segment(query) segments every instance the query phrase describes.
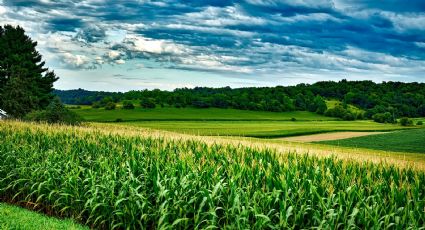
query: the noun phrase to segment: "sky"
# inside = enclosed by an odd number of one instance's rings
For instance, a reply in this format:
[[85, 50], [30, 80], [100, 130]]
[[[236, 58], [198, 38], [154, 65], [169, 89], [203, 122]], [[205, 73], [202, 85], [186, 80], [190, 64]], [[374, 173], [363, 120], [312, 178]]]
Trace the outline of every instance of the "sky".
[[255, 87], [309, 83], [326, 80], [372, 80], [376, 82], [386, 81], [425, 82], [425, 0], [419, 0], [197, 0], [85, 0], [81, 1], [69, 0], [56, 1], [46, 0], [0, 0], [0, 24], [21, 25], [32, 39], [38, 42], [37, 48], [46, 61], [46, 65], [61, 78], [55, 83], [55, 88], [62, 89], [84, 88], [89, 90], [120, 91], [151, 89], [171, 90], [176, 88], [201, 86], [214, 87]]

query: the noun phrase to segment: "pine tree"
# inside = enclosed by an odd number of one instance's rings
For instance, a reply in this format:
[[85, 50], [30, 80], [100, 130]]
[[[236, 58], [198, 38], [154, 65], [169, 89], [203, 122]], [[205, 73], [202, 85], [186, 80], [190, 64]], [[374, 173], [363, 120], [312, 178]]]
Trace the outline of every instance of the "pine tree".
[[53, 89], [53, 83], [58, 79], [53, 72], [44, 67], [45, 63], [42, 59], [41, 54], [36, 50], [37, 42], [32, 41], [30, 37], [26, 35], [24, 29], [18, 26], [14, 27], [10, 25], [5, 25], [4, 27], [0, 26], [0, 108], [8, 112], [8, 114], [19, 118], [33, 110], [45, 109], [49, 104], [53, 97], [51, 93]]

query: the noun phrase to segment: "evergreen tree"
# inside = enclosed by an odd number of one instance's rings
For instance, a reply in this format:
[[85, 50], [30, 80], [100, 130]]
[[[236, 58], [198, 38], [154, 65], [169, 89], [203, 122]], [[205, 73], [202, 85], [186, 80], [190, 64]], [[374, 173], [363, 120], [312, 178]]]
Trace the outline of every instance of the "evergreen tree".
[[5, 25], [4, 27], [0, 26], [0, 108], [5, 110], [11, 115], [18, 118], [23, 116], [33, 110], [37, 110], [46, 108], [53, 97], [51, 93], [53, 90], [53, 83], [58, 79], [53, 72], [44, 67], [45, 63], [42, 59], [42, 56], [36, 51], [37, 42], [32, 41], [25, 33], [24, 29], [20, 27], [14, 27], [10, 25]]

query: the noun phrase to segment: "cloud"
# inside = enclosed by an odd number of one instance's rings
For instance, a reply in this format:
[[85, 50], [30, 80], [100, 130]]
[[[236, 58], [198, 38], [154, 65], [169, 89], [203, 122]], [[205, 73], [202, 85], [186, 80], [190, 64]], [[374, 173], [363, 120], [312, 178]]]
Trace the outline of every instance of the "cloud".
[[119, 58], [122, 54], [118, 51], [112, 50], [108, 52], [107, 55], [108, 58], [113, 60]]
[[53, 31], [68, 31], [73, 32], [82, 27], [84, 24], [81, 19], [77, 18], [61, 18], [57, 17], [59, 18], [55, 18], [48, 20], [49, 27], [47, 28]]
[[3, 14], [4, 14], [8, 11], [7, 10], [4, 6], [0, 6], [0, 15]]
[[185, 52], [185, 48], [183, 46], [167, 41], [163, 40], [151, 39], [140, 36], [130, 35], [131, 36], [127, 36], [123, 43], [126, 45], [129, 50], [139, 52], [155, 54], [177, 54], [175, 55], [181, 54]]
[[[171, 0], [132, 0], [120, 1], [106, 0], [62, 1], [40, 0], [2, 0], [0, 4], [0, 21], [23, 25], [35, 40], [38, 40], [41, 51], [51, 65], [72, 69], [113, 68], [128, 67], [132, 63], [150, 63], [140, 68], [152, 68], [189, 71], [202, 73], [215, 72], [224, 75], [258, 77], [269, 75], [282, 75], [306, 76], [316, 72], [331, 73], [378, 73], [410, 76], [416, 79], [423, 68], [425, 57], [425, 3], [420, 0], [413, 0], [408, 3], [400, 0], [377, 1], [331, 0], [189, 0], [185, 1]], [[132, 69], [141, 69], [133, 65]]]
[[97, 42], [102, 41], [106, 38], [106, 33], [104, 29], [96, 25], [92, 25], [78, 30], [78, 32], [75, 37], [77, 39], [81, 41], [89, 43], [93, 43]]
[[115, 63], [121, 65], [121, 64], [125, 64], [125, 61], [121, 59], [117, 60], [116, 59]]
[[62, 63], [71, 68], [78, 68], [91, 69], [95, 67], [91, 64], [91, 60], [87, 56], [83, 55], [67, 53], [64, 53], [61, 55], [62, 59]]

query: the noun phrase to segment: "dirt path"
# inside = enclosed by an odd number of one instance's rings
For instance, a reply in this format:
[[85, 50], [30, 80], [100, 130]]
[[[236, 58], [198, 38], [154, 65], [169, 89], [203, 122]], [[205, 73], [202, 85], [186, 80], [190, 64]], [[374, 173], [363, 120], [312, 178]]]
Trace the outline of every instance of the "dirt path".
[[288, 141], [303, 142], [315, 142], [320, 141], [337, 140], [350, 138], [357, 137], [372, 135], [387, 133], [388, 132], [333, 132], [332, 133], [328, 133], [309, 135], [281, 138], [278, 139]]

